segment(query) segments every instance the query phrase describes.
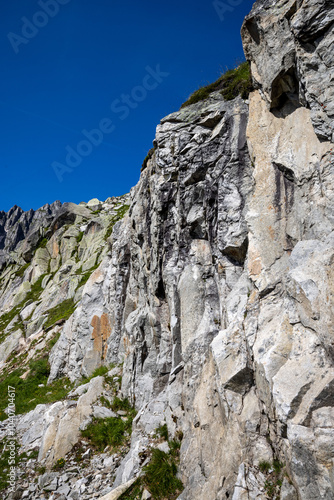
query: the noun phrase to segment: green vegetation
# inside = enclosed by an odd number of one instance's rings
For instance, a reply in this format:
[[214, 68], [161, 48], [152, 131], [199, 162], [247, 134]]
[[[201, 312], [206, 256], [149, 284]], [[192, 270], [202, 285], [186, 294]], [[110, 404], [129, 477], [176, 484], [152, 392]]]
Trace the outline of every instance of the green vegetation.
[[167, 424], [163, 424], [156, 429], [155, 433], [155, 437], [160, 437], [162, 438], [166, 441], [168, 441], [168, 431]]
[[19, 269], [19, 270], [15, 272], [15, 276], [18, 277], [23, 277], [24, 274], [26, 270], [30, 265], [30, 262], [29, 262], [25, 264]]
[[92, 374], [88, 377], [83, 377], [80, 382], [79, 385], [82, 385], [87, 383], [94, 378], [98, 376], [104, 376], [109, 370], [110, 369], [106, 366], [101, 366], [97, 368], [96, 368]]
[[259, 468], [262, 473], [267, 473], [271, 468], [271, 464], [267, 461], [261, 461], [259, 464]]
[[[123, 445], [128, 439], [131, 433], [133, 419], [135, 418], [136, 412], [127, 399], [122, 400], [116, 396], [110, 406], [113, 411], [124, 410], [127, 414], [126, 418], [123, 420], [120, 416], [103, 419], [96, 419], [88, 426], [86, 430], [82, 431], [82, 436], [89, 439], [91, 443], [97, 450], [101, 451], [107, 446], [111, 446], [116, 449]], [[105, 367], [99, 367], [94, 373], [91, 378], [94, 378], [94, 376], [103, 375], [109, 370]]]
[[52, 351], [51, 350], [55, 344], [56, 344], [60, 337], [61, 333], [59, 331], [48, 343], [48, 351]]
[[131, 415], [124, 422], [121, 417], [112, 417], [104, 419], [95, 419], [82, 433], [83, 437], [88, 438], [93, 446], [98, 450], [101, 451], [107, 446], [111, 446], [114, 448], [118, 448], [126, 441], [127, 437], [131, 434], [132, 422], [133, 419]]
[[155, 499], [167, 498], [171, 499], [179, 495], [183, 489], [182, 482], [176, 477], [177, 471], [177, 466], [173, 457], [158, 449], [154, 449], [152, 452], [152, 457], [150, 462], [143, 470], [145, 474], [143, 481], [145, 485], [151, 493]]
[[[34, 361], [30, 361], [29, 366], [30, 372], [24, 380], [21, 377], [26, 370], [18, 369], [9, 374], [5, 379], [0, 382], [0, 420], [4, 420], [8, 417], [3, 410], [7, 407], [8, 401], [8, 386], [15, 387], [16, 391], [16, 397], [15, 401], [16, 407], [16, 414], [20, 414], [28, 412], [35, 408], [39, 404], [51, 403], [63, 399], [67, 394], [71, 388], [70, 382], [66, 379], [58, 379], [48, 386], [47, 383], [50, 369], [47, 357], [43, 357]], [[39, 387], [42, 383], [44, 385]]]
[[147, 166], [148, 162], [153, 156], [154, 152], [156, 148], [154, 147], [148, 151], [148, 152], [143, 162], [141, 170], [142, 172]]
[[[151, 454], [151, 459], [148, 465], [143, 468], [143, 476], [139, 477], [131, 487], [120, 498], [120, 500], [140, 500], [144, 487], [150, 492], [155, 500], [163, 499], [174, 500], [179, 496], [183, 489], [183, 484], [177, 477], [177, 468], [179, 461], [179, 456], [181, 443], [178, 438], [182, 440], [183, 436], [182, 432], [178, 432], [177, 439], [168, 442], [170, 451], [166, 453], [158, 449], [149, 450], [148, 455]], [[156, 429], [155, 438], [168, 436], [167, 426], [165, 424]], [[148, 456], [144, 452], [143, 456], [144, 460]]]
[[123, 494], [119, 499], [120, 500], [141, 500], [142, 496], [143, 487], [142, 482], [139, 478], [132, 486], [132, 487], [128, 489], [128, 491]]
[[120, 410], [128, 412], [131, 414], [135, 413], [135, 411], [133, 407], [131, 405], [127, 398], [123, 399], [121, 399], [117, 397], [115, 397], [112, 404], [111, 405], [111, 409], [115, 412], [116, 412]]
[[81, 232], [77, 235], [76, 240], [77, 244], [78, 244], [82, 241], [84, 234], [84, 232]]
[[48, 242], [48, 239], [47, 238], [43, 238], [39, 243], [36, 249], [36, 250], [40, 248], [45, 248]]
[[259, 463], [259, 468], [262, 473], [266, 476], [264, 487], [267, 495], [270, 500], [280, 500], [280, 492], [282, 484], [284, 464], [275, 459], [271, 465], [268, 461], [263, 461]]
[[46, 330], [54, 325], [57, 321], [62, 320], [67, 320], [73, 313], [75, 309], [75, 304], [73, 298], [67, 299], [53, 308], [47, 311], [48, 317], [47, 321], [44, 325], [44, 329]]
[[247, 99], [252, 89], [252, 82], [249, 64], [247, 61], [240, 64], [237, 68], [229, 70], [216, 81], [206, 86], [200, 88], [192, 94], [186, 102], [182, 104], [181, 109], [201, 101], [207, 99], [212, 92], [221, 90], [221, 93], [225, 100], [232, 100], [239, 95], [244, 99]]
[[64, 468], [66, 462], [64, 458], [61, 458], [57, 460], [53, 468], [53, 469], [57, 471], [62, 469], [63, 468]]
[[106, 233], [104, 237], [105, 241], [111, 236], [113, 228], [116, 222], [117, 222], [122, 219], [127, 211], [129, 210], [130, 206], [126, 204], [125, 204], [119, 208], [114, 210], [118, 213], [117, 214], [113, 216], [109, 225], [107, 229]]

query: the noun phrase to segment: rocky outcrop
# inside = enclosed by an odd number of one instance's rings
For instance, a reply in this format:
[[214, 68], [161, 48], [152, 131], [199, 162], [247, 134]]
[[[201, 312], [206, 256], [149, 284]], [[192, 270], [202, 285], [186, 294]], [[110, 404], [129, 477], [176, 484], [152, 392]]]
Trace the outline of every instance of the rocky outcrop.
[[310, 116], [316, 133], [320, 140], [329, 140], [334, 141], [334, 83], [333, 76], [334, 54], [333, 48], [334, 40], [333, 28], [334, 24], [334, 12], [331, 0], [258, 0], [243, 24], [242, 33], [245, 54], [252, 64], [252, 74], [255, 81], [270, 109], [279, 111], [288, 100], [295, 106], [303, 106], [310, 110]]
[[[241, 28], [245, 52], [251, 63], [255, 89], [246, 101], [239, 97], [226, 102], [220, 92], [211, 93], [207, 100], [185, 107], [163, 119], [158, 126], [153, 149], [145, 160], [139, 183], [130, 191], [128, 212], [114, 204], [108, 216], [108, 208], [96, 200], [84, 206], [63, 205], [46, 231], [47, 246], [34, 250], [29, 269], [29, 284], [53, 270], [56, 289], [65, 290], [62, 300], [75, 297], [75, 308], [67, 321], [51, 327], [61, 334], [49, 357], [51, 367], [49, 383], [66, 376], [74, 383], [92, 374], [100, 365], [122, 365], [122, 384], [117, 396], [131, 400], [138, 413], [133, 423], [131, 443], [114, 470], [106, 498], [119, 498], [141, 473], [156, 429], [165, 422], [171, 437], [182, 436], [179, 475], [185, 487], [178, 500], [232, 500], [277, 498], [295, 500], [333, 499], [334, 375], [333, 308], [334, 186], [333, 153], [333, 6], [325, 0], [284, 1], [258, 0]], [[89, 415], [107, 415], [106, 409], [93, 410], [93, 399], [78, 412], [66, 401], [43, 406], [43, 422], [49, 422], [50, 439], [39, 442], [39, 459], [49, 465], [81, 438], [78, 429]], [[42, 278], [46, 289], [37, 301], [25, 305], [19, 316], [37, 322], [27, 328], [42, 336], [52, 303], [46, 277]], [[29, 293], [24, 279], [7, 285], [0, 302], [9, 309]], [[8, 338], [3, 342], [2, 360], [12, 348], [21, 349], [15, 320], [7, 328]], [[85, 275], [85, 285], [71, 285], [78, 270]], [[9, 282], [14, 270], [3, 275]], [[45, 311], [45, 323], [39, 322]], [[97, 247], [103, 252], [96, 258]]]

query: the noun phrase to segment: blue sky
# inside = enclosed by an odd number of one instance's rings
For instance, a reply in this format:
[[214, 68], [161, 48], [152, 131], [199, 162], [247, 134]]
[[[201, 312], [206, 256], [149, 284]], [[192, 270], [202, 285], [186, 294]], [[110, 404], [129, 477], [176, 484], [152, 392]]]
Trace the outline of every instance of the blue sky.
[[96, 197], [103, 200], [109, 196], [125, 194], [138, 181], [142, 162], [152, 145], [156, 126], [161, 118], [178, 109], [191, 93], [200, 86], [217, 79], [224, 70], [243, 58], [240, 30], [244, 16], [251, 10], [253, 0], [220, 0], [221, 10], [219, 15], [213, 2], [201, 0], [170, 0], [166, 2], [123, 0], [13, 0], [1, 3], [0, 12], [0, 52], [2, 71], [0, 82], [0, 152], [1, 186], [0, 210], [7, 210], [16, 203], [25, 210], [39, 207], [56, 199], [78, 203]]

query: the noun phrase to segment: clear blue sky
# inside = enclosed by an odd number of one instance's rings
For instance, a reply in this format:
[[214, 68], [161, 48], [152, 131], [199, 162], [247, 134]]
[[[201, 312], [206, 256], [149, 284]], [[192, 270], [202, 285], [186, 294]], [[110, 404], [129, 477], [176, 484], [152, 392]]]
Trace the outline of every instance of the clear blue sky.
[[[228, 10], [219, 17], [211, 0], [170, 0], [166, 3], [147, 0], [14, 0], [0, 4], [0, 53], [2, 69], [0, 83], [0, 152], [1, 186], [0, 210], [7, 210], [16, 203], [25, 210], [39, 207], [56, 199], [78, 203], [96, 197], [103, 200], [110, 196], [126, 193], [138, 181], [142, 162], [152, 145], [156, 126], [161, 118], [178, 109], [184, 100], [200, 86], [217, 79], [222, 71], [243, 59], [240, 29], [244, 17], [251, 9], [253, 0], [221, 0], [221, 4], [228, 4]], [[99, 128], [103, 130], [87, 139], [81, 131]], [[66, 158], [68, 151], [76, 151], [79, 146], [80, 156]]]

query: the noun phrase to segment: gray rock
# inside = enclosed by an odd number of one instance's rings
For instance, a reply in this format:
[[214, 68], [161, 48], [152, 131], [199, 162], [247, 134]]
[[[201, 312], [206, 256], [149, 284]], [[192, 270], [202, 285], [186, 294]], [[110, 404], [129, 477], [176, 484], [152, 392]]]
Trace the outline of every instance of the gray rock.
[[112, 411], [109, 409], [105, 407], [95, 406], [93, 406], [93, 415], [95, 418], [106, 419], [104, 418], [116, 417], [116, 414]]

